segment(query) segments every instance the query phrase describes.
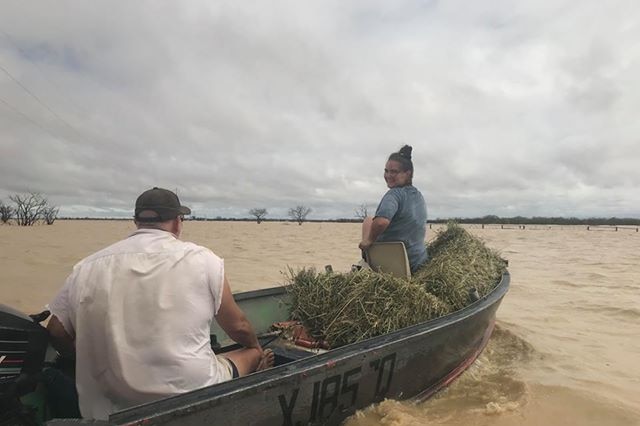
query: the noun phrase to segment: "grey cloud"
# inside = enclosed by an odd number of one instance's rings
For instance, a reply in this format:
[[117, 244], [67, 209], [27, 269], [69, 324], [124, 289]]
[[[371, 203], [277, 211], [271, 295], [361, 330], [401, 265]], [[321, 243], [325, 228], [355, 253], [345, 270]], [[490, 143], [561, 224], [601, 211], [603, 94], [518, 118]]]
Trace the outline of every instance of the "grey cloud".
[[569, 1], [513, 4], [499, 1], [486, 3], [420, 1], [382, 2], [339, 1], [305, 4], [289, 1], [250, 5], [234, 2], [160, 4], [152, 2], [66, 2], [55, 7], [16, 2], [3, 9], [0, 26], [11, 38], [0, 36], [0, 62], [64, 119], [57, 119], [0, 72], [0, 97], [25, 114], [33, 123], [0, 102], [0, 197], [29, 189], [48, 193], [69, 214], [128, 214], [138, 192], [155, 185], [174, 188], [202, 214], [244, 216], [250, 207], [262, 206], [284, 217], [288, 208], [300, 202], [312, 206], [314, 217], [351, 217], [356, 206], [364, 202], [375, 205], [386, 189], [381, 173], [388, 154], [407, 142], [414, 146], [416, 184], [426, 195], [431, 216], [466, 216], [482, 214], [637, 214], [639, 173], [635, 164], [640, 155], [636, 138], [638, 30], [620, 4], [609, 4], [604, 15], [601, 3]]

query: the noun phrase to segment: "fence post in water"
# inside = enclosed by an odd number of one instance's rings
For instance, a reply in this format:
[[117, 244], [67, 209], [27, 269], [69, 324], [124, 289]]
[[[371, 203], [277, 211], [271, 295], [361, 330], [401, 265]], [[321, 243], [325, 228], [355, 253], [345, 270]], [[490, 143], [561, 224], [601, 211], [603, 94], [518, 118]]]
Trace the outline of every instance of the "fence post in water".
[[484, 224], [482, 224], [481, 227], [481, 229], [484, 229]]
[[618, 231], [618, 227], [616, 225], [615, 229], [616, 233]]
[[587, 231], [591, 230], [590, 229], [590, 226], [587, 226]]

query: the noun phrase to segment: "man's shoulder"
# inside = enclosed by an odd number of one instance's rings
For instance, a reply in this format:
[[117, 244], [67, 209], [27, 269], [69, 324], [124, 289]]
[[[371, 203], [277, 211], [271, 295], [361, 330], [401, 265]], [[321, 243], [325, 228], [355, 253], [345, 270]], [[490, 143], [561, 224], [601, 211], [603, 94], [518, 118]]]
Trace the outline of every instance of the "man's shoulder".
[[122, 239], [87, 256], [76, 263], [76, 267], [80, 266], [84, 264], [90, 263], [98, 259], [118, 253], [121, 249], [126, 243], [127, 239]]
[[223, 263], [223, 259], [217, 255], [209, 248], [205, 246], [200, 245], [193, 242], [178, 240], [173, 244], [176, 244], [176, 248], [184, 253], [191, 258], [196, 261], [204, 262], [206, 264], [214, 265], [218, 265]]
[[206, 247], [192, 242], [180, 240], [169, 233], [141, 233], [135, 232], [128, 237], [118, 241], [84, 258], [77, 263], [76, 267], [93, 263], [101, 259], [112, 257], [119, 257], [146, 253], [148, 254], [157, 253], [183, 252], [192, 255], [202, 256], [216, 260], [221, 260], [212, 250]]
[[205, 255], [211, 255], [217, 257], [213, 251], [209, 248], [192, 242], [184, 241], [180, 241], [180, 243], [185, 249], [186, 250], [191, 251], [189, 252], [201, 253]]

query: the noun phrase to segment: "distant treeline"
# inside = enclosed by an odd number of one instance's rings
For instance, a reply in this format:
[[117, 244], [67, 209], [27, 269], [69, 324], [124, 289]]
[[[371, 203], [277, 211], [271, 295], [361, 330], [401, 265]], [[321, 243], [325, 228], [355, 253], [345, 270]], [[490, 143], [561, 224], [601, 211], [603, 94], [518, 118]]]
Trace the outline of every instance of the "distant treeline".
[[[450, 221], [454, 221], [461, 224], [503, 224], [526, 225], [605, 225], [613, 226], [630, 225], [636, 226], [640, 225], [640, 218], [587, 218], [565, 217], [538, 217], [540, 216], [528, 217], [519, 216], [511, 217], [501, 217], [494, 215], [487, 215], [487, 216], [471, 218], [440, 218], [428, 220], [428, 223], [439, 224], [446, 223]], [[218, 216], [214, 218], [192, 217], [187, 220], [202, 221], [224, 221], [255, 222], [255, 218], [226, 218]], [[339, 218], [337, 219], [305, 219], [306, 222], [352, 223], [358, 223], [363, 221], [358, 218]], [[65, 220], [132, 220], [132, 218], [101, 218], [79, 217], [70, 218], [58, 218]], [[266, 218], [262, 222], [294, 222], [296, 221], [288, 219]]]
[[487, 216], [472, 218], [454, 218], [429, 220], [430, 223], [445, 223], [452, 221], [463, 224], [494, 224], [537, 225], [608, 225], [612, 226], [621, 225], [640, 225], [640, 219], [636, 218], [618, 218], [614, 217], [608, 218], [594, 218], [558, 217], [527, 217], [519, 216], [502, 218], [495, 215], [487, 215]]
[[[250, 222], [256, 222], [256, 218], [233, 218], [217, 217], [213, 218], [195, 217], [188, 217], [184, 220], [197, 221], [227, 221]], [[323, 223], [327, 222], [334, 223], [358, 223], [362, 222], [362, 219], [354, 218], [339, 218], [337, 219], [305, 219], [304, 222], [314, 222]], [[94, 220], [98, 221], [103, 220], [121, 220], [132, 221], [133, 217], [117, 218], [114, 217], [110, 218], [82, 217], [62, 217], [57, 220]], [[276, 218], [265, 218], [260, 220], [263, 222], [290, 222], [297, 223], [297, 221], [292, 219]]]

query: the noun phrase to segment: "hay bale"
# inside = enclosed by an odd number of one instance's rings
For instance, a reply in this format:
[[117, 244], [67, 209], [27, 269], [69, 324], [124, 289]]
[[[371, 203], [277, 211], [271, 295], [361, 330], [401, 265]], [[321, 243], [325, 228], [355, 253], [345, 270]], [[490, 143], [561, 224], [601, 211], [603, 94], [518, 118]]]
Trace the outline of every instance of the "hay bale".
[[450, 312], [450, 307], [433, 295], [428, 293], [421, 284], [368, 270], [363, 270], [346, 273], [318, 273], [312, 269], [304, 269], [296, 273], [290, 272], [288, 289], [292, 311], [292, 319], [301, 321], [314, 337], [324, 339], [333, 347], [337, 347], [387, 333], [431, 319], [436, 318]]
[[324, 330], [337, 311], [337, 302], [348, 296], [351, 281], [347, 274], [317, 273], [314, 268], [303, 269], [296, 273], [289, 268], [288, 275], [288, 285], [287, 290], [292, 311], [291, 319], [302, 321], [312, 336], [321, 339], [325, 339]]
[[478, 238], [472, 235], [455, 223], [449, 223], [446, 229], [440, 231], [435, 239], [429, 246], [430, 261], [415, 274], [413, 279], [424, 284], [427, 291], [435, 295], [448, 304], [455, 310], [461, 309], [469, 304], [469, 291], [473, 288], [477, 289], [479, 296], [483, 297], [491, 291], [499, 281], [506, 268], [505, 262], [496, 251], [489, 248]]
[[367, 270], [363, 270], [346, 273], [318, 273], [313, 269], [289, 270], [287, 291], [293, 320], [301, 321], [312, 337], [327, 341], [331, 347], [337, 347], [394, 331], [444, 315], [467, 306], [470, 302], [469, 290], [475, 287], [481, 297], [487, 294], [499, 281], [506, 268], [504, 262], [496, 252], [486, 247], [483, 242], [452, 222], [428, 247], [431, 260], [409, 280]]

